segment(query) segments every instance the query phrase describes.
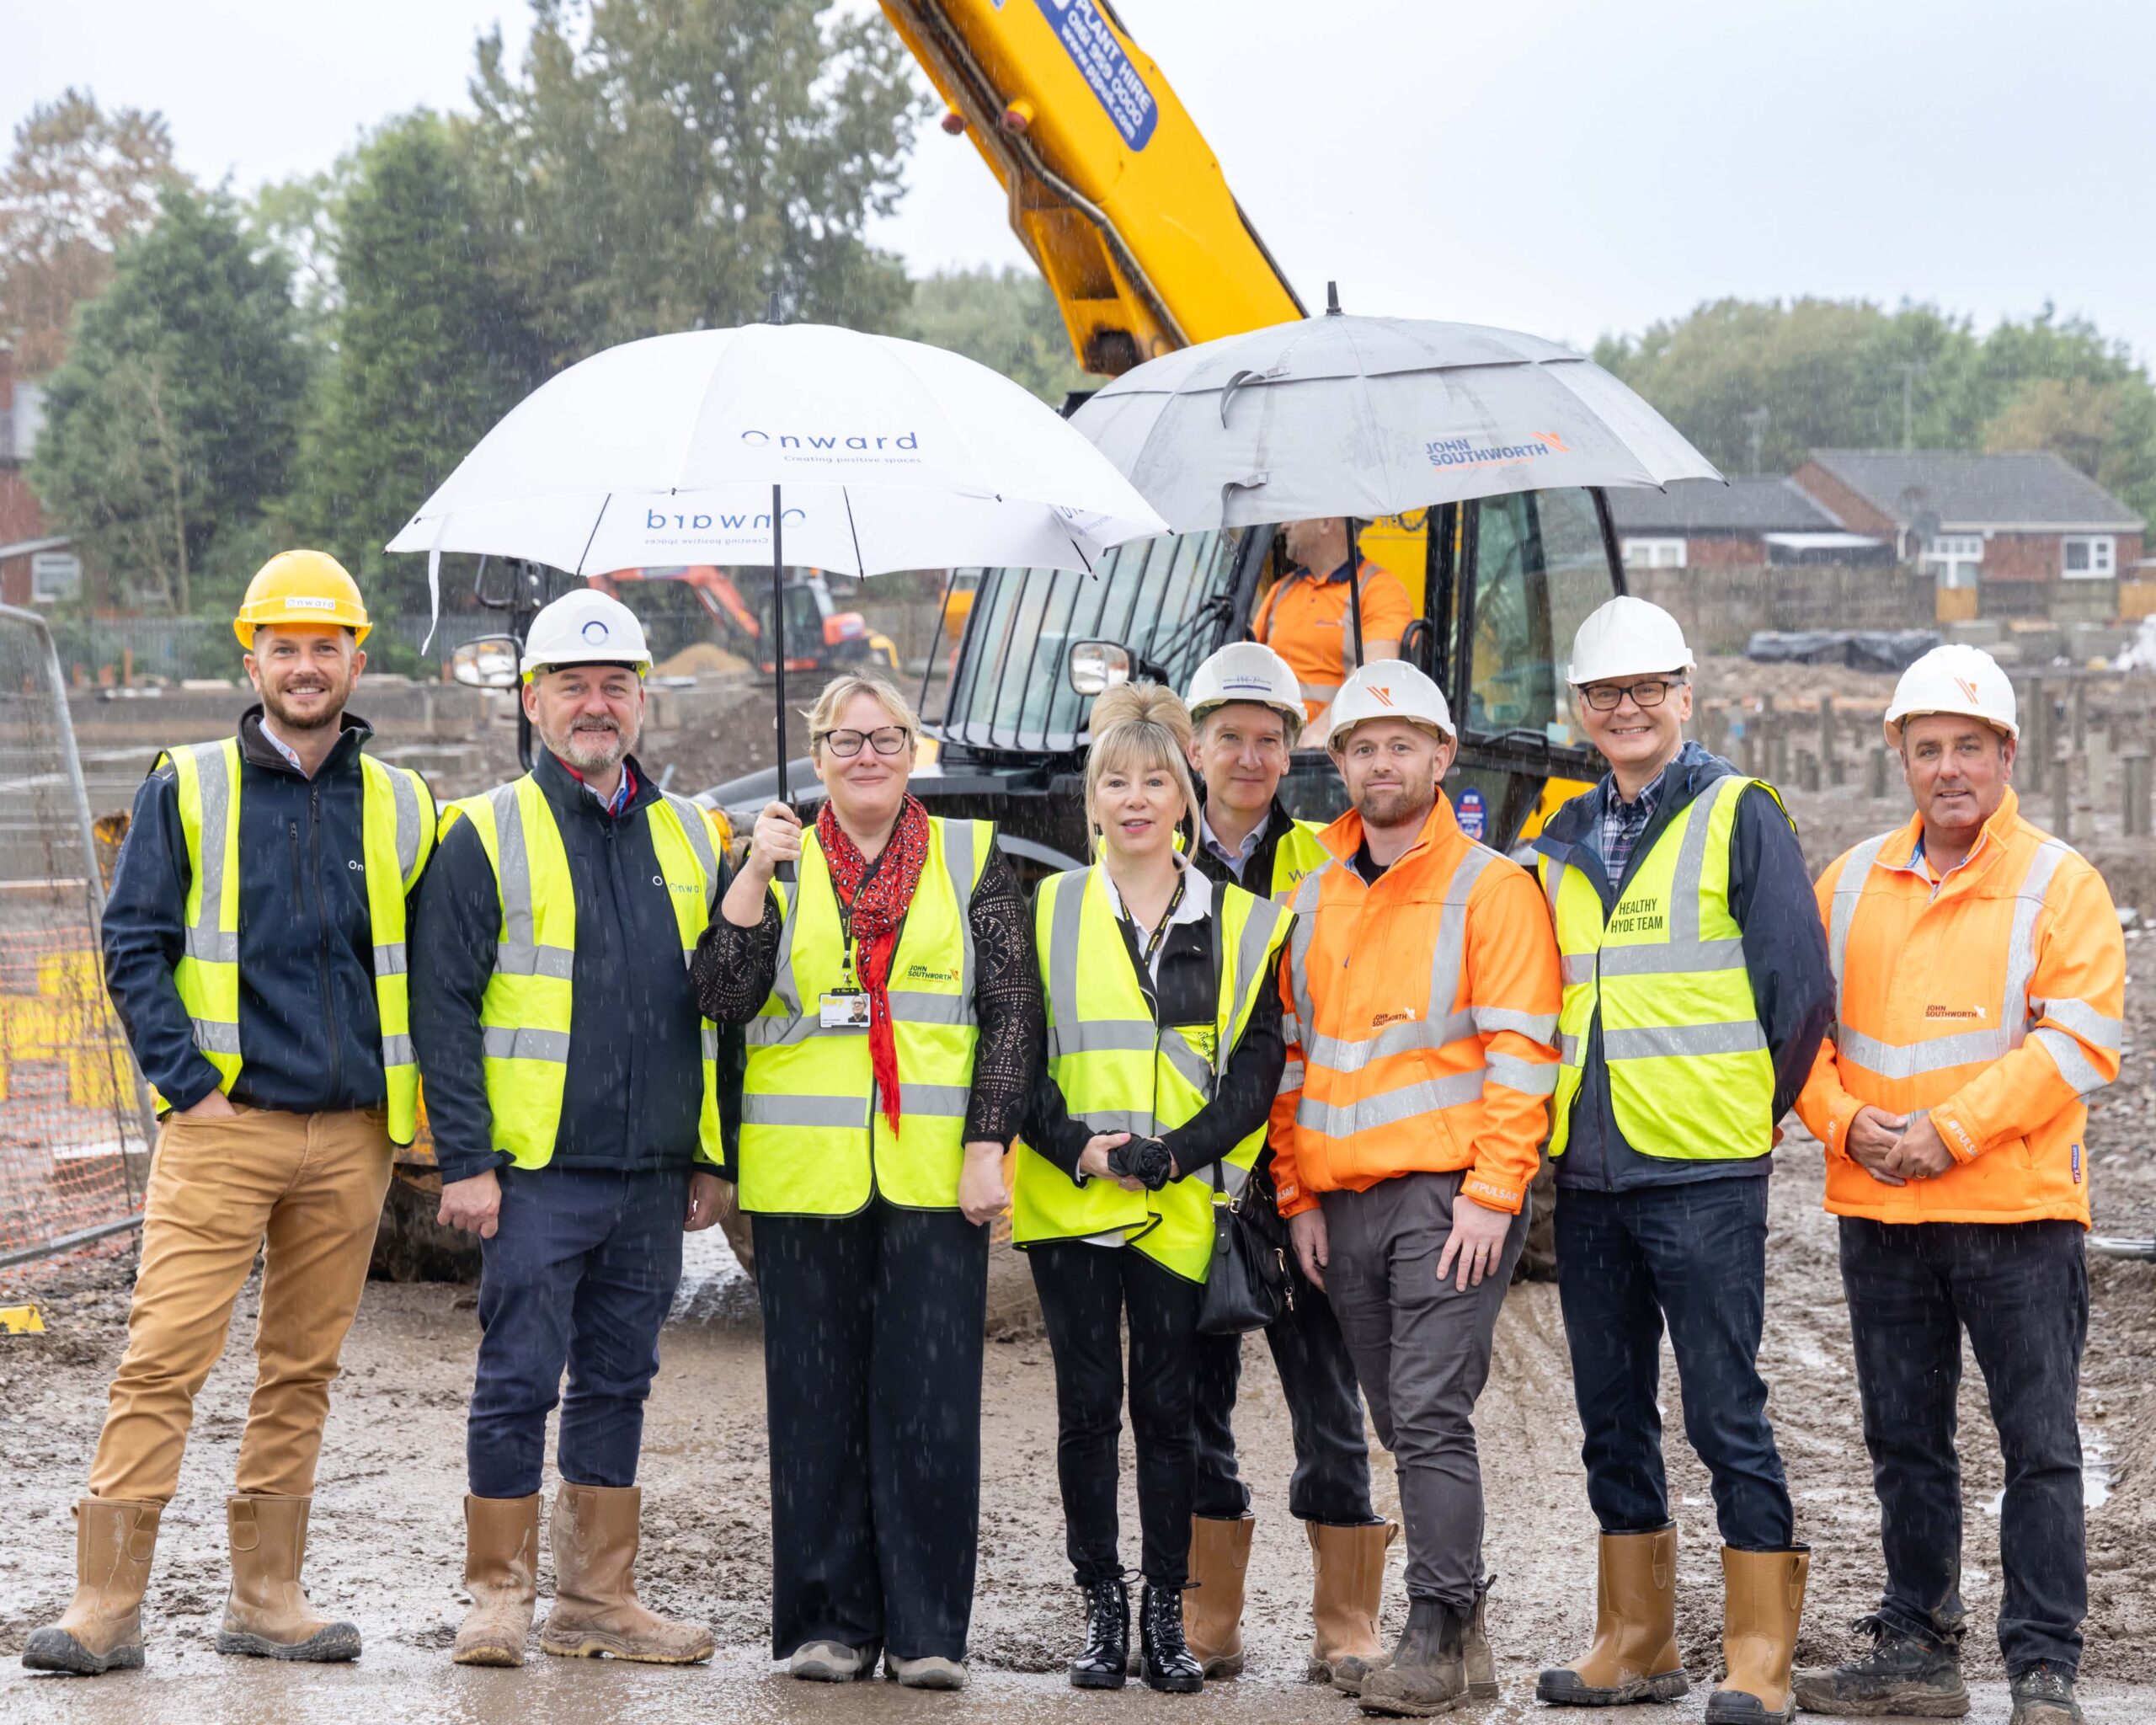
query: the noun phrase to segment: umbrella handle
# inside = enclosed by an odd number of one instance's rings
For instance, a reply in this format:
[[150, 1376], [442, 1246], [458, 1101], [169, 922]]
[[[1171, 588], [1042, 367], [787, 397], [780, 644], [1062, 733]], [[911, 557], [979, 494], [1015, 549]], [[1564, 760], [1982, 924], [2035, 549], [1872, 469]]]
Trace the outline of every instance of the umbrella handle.
[[1354, 669], [1359, 669], [1364, 662], [1364, 642], [1360, 593], [1362, 584], [1357, 542], [1358, 522], [1355, 517], [1343, 518], [1347, 545], [1346, 557], [1349, 583], [1349, 604]]
[[788, 731], [786, 691], [786, 615], [782, 582], [783, 579], [782, 486], [775, 483], [772, 488], [771, 517], [772, 546], [771, 585], [774, 615], [772, 638], [776, 709], [776, 784], [779, 801], [791, 804], [788, 767]]

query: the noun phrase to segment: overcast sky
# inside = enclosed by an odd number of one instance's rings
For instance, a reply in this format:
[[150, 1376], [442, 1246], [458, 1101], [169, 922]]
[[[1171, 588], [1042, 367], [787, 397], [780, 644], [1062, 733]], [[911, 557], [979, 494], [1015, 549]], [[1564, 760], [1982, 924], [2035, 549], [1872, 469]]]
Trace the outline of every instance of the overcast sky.
[[[1349, 308], [1508, 324], [1582, 344], [1726, 294], [1931, 300], [1988, 324], [2052, 301], [2156, 356], [2156, 174], [2151, 174], [2156, 7], [2141, 0], [1117, 0], [1122, 17], [1205, 131], [1252, 222], [1309, 302], [1337, 275]], [[381, 116], [417, 105], [462, 106], [474, 37], [499, 19], [515, 45], [525, 11], [515, 0], [0, 0], [0, 116], [9, 124], [70, 83], [90, 86], [103, 103], [162, 108], [187, 168], [243, 188], [323, 166]], [[993, 182], [969, 145], [927, 129], [900, 212], [874, 235], [920, 270], [954, 264], [1022, 262]]]

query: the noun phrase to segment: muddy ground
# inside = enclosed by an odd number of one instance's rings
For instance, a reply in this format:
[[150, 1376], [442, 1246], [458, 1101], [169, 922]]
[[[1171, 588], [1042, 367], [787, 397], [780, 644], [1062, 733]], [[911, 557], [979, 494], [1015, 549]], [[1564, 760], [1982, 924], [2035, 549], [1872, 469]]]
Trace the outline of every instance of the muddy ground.
[[[988, 1347], [981, 1569], [974, 1636], [975, 1690], [956, 1702], [874, 1690], [805, 1693], [772, 1677], [764, 1656], [769, 1547], [760, 1340], [744, 1284], [712, 1236], [666, 1338], [646, 1434], [647, 1598], [714, 1623], [723, 1651], [711, 1672], [670, 1674], [539, 1664], [522, 1674], [455, 1672], [445, 1655], [460, 1609], [462, 1418], [478, 1328], [470, 1290], [449, 1285], [372, 1285], [353, 1334], [327, 1438], [310, 1572], [317, 1601], [359, 1621], [370, 1651], [351, 1671], [237, 1669], [210, 1651], [224, 1585], [222, 1510], [247, 1393], [253, 1289], [243, 1299], [232, 1346], [204, 1394], [179, 1495], [167, 1514], [149, 1615], [151, 1673], [93, 1685], [0, 1674], [0, 1718], [338, 1718], [476, 1720], [760, 1716], [978, 1717], [1178, 1704], [1133, 1693], [1118, 1701], [1072, 1696], [1055, 1674], [1074, 1647], [1074, 1613], [1053, 1476], [1053, 1379], [1043, 1338], [1022, 1332]], [[1876, 1508], [1862, 1445], [1832, 1222], [1821, 1210], [1819, 1149], [1798, 1130], [1777, 1154], [1764, 1369], [1773, 1387], [1771, 1408], [1815, 1567], [1801, 1656], [1831, 1658], [1879, 1588]], [[1592, 1625], [1593, 1551], [1556, 1290], [1523, 1284], [1508, 1301], [1479, 1423], [1488, 1494], [1491, 1629], [1506, 1696], [1481, 1717], [1528, 1717], [1534, 1669], [1582, 1646]], [[29, 1286], [51, 1328], [45, 1337], [0, 1338], [0, 1434], [11, 1476], [0, 1531], [0, 1655], [63, 1605], [72, 1567], [67, 1507], [78, 1491], [123, 1340], [131, 1257], [51, 1268]], [[2156, 1410], [2148, 1362], [2156, 1353], [2156, 1266], [2098, 1258], [2081, 1413], [2089, 1454], [2091, 1597], [2084, 1690], [2092, 1720], [2156, 1720]], [[1299, 1681], [1307, 1632], [1308, 1557], [1283, 1500], [1292, 1457], [1285, 1408], [1262, 1346], [1251, 1347], [1238, 1426], [1261, 1516], [1249, 1586], [1250, 1673], [1182, 1711], [1252, 1721], [1357, 1717]], [[2127, 1070], [2097, 1108], [2088, 1137], [2098, 1235], [2156, 1236], [2156, 1172], [2147, 1152], [2156, 1118], [2156, 989], [2140, 934], [2132, 934]], [[1964, 1569], [1977, 1719], [2004, 1720], [2004, 1683], [1990, 1623], [1999, 1605], [1998, 1454], [1972, 1365], [1961, 1401], [1968, 1509]], [[1680, 1439], [1674, 1371], [1664, 1377], [1673, 1490], [1684, 1529], [1678, 1619], [1696, 1715], [1718, 1661], [1719, 1583], [1707, 1477]], [[1871, 802], [1857, 782], [1790, 799], [1817, 867], [1844, 845], [1903, 819], [1901, 804]], [[2096, 824], [2087, 846], [2148, 916], [2148, 846], [2118, 841]], [[1381, 1502], [1397, 1506], [1388, 1463], [1378, 1457]], [[1404, 1611], [1395, 1554], [1388, 1618]]]

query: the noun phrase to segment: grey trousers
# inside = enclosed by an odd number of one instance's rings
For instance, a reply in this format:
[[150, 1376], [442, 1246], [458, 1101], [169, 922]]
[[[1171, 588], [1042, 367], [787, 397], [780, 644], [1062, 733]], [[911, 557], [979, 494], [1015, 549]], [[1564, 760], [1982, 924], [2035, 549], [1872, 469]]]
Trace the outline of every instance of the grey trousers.
[[1464, 1174], [1418, 1172], [1388, 1179], [1364, 1192], [1331, 1191], [1321, 1194], [1330, 1242], [1326, 1286], [1382, 1444], [1395, 1457], [1405, 1529], [1408, 1594], [1469, 1610], [1482, 1575], [1483, 1497], [1472, 1413], [1487, 1377], [1496, 1322], [1526, 1236], [1529, 1217], [1526, 1204], [1508, 1231], [1497, 1270], [1465, 1293], [1435, 1274]]

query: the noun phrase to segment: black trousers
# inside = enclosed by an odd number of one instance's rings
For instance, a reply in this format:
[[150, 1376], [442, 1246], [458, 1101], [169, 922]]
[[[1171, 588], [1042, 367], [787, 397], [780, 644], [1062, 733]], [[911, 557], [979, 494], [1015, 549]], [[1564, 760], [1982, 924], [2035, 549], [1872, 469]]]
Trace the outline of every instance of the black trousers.
[[758, 1285], [764, 1322], [773, 1529], [773, 1657], [786, 1659], [806, 1642], [825, 1639], [905, 1658], [964, 1658], [974, 1594], [979, 1498], [979, 1445], [988, 1231], [955, 1211], [906, 1210], [875, 1199], [862, 1213], [846, 1218], [755, 1217], [754, 1226]]
[[1889, 1224], [1846, 1217], [1840, 1221], [1840, 1257], [1852, 1327], [1865, 1440], [1872, 1461], [1887, 1577], [1880, 1614], [1901, 1629], [1936, 1643], [1958, 1636], [1965, 1616], [1959, 1592], [1964, 1499], [1955, 1439], [1965, 1327], [1986, 1385], [2007, 1477], [1999, 1528], [2004, 1584], [1997, 1629], [2009, 1675], [2042, 1662], [2078, 1669], [2087, 1601], [2083, 1482], [2076, 1402], [2089, 1309], [2083, 1229], [2075, 1222]]
[[[1294, 1304], [1264, 1332], [1290, 1414], [1295, 1461], [1289, 1487], [1289, 1513], [1298, 1519], [1342, 1525], [1367, 1525], [1378, 1520], [1372, 1503], [1364, 1409], [1353, 1361], [1326, 1295], [1291, 1268]], [[1239, 1390], [1243, 1338], [1200, 1334], [1196, 1338], [1195, 1434], [1197, 1472], [1193, 1513], [1207, 1519], [1237, 1519], [1249, 1512], [1251, 1492], [1239, 1477], [1232, 1416]]]
[[1118, 1452], [1123, 1386], [1123, 1329], [1127, 1314], [1129, 1335], [1129, 1394], [1142, 1540], [1140, 1569], [1147, 1581], [1176, 1589], [1186, 1582], [1195, 1470], [1193, 1416], [1196, 1327], [1203, 1289], [1161, 1267], [1134, 1246], [1107, 1247], [1065, 1241], [1027, 1248], [1054, 1363], [1059, 1416], [1058, 1472], [1066, 1522], [1068, 1554], [1080, 1583], [1118, 1577]]

